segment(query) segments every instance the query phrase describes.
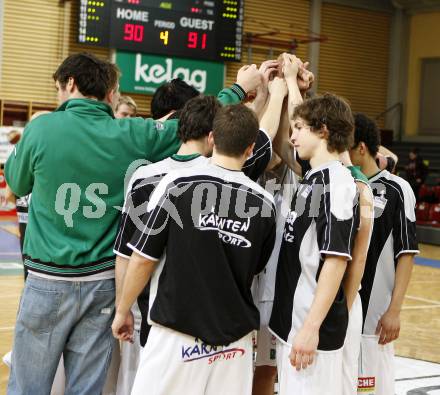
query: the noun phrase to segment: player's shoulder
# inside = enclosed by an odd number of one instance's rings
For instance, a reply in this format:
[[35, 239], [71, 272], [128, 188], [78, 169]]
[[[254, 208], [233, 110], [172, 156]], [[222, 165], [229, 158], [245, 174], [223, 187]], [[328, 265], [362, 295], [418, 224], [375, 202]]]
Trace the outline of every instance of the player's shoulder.
[[350, 198], [356, 191], [356, 186], [355, 181], [350, 171], [339, 161], [335, 161], [314, 171], [312, 181], [315, 184], [323, 184], [326, 191], [332, 194], [342, 195], [348, 191]]
[[391, 173], [388, 171], [386, 171], [386, 176], [389, 182], [392, 183], [397, 186], [403, 191], [411, 190], [412, 192], [412, 189], [408, 181], [401, 177]]
[[169, 158], [154, 163], [150, 163], [144, 164], [138, 167], [133, 174], [131, 179], [133, 183], [137, 181], [156, 176], [161, 175], [168, 173], [169, 167]]
[[50, 112], [42, 114], [35, 118], [27, 124], [24, 130], [22, 136], [26, 135], [26, 139], [31, 139], [33, 140], [41, 138], [46, 141], [48, 134], [53, 133], [59, 133], [60, 127], [65, 127], [65, 118], [63, 112]]
[[187, 168], [177, 169], [169, 172], [163, 179], [158, 187], [161, 186], [163, 193], [171, 187], [177, 186], [181, 186], [189, 184], [207, 184], [212, 183], [218, 185], [233, 185], [233, 187], [241, 190], [249, 194], [258, 196], [269, 204], [274, 206], [274, 200], [272, 195], [263, 188], [240, 171], [232, 171], [210, 164], [205, 163]]
[[248, 177], [246, 175], [242, 174], [242, 178], [241, 183], [255, 193], [260, 195], [271, 204], [275, 206], [273, 195], [256, 182], [252, 180]]
[[[325, 191], [330, 193], [330, 209], [333, 215], [337, 218], [343, 220], [351, 218], [353, 215], [353, 207], [356, 205], [358, 189], [354, 179], [349, 169], [346, 168], [341, 162], [337, 161], [324, 169], [323, 174], [325, 187]], [[325, 210], [326, 203], [324, 203], [323, 208]]]
[[155, 191], [156, 195], [162, 195], [166, 194], [169, 189], [184, 185], [185, 184], [199, 182], [203, 180], [208, 175], [206, 171], [206, 166], [200, 166], [196, 165], [194, 166], [186, 167], [169, 169], [160, 182]]
[[158, 162], [152, 163], [148, 163], [138, 167], [134, 173], [133, 176], [134, 179], [146, 178], [155, 175], [167, 173], [169, 169], [169, 163], [170, 159], [166, 158]]
[[343, 183], [347, 183], [351, 185], [354, 185], [354, 181], [355, 181], [353, 176], [349, 169], [341, 163], [342, 162], [337, 161], [327, 168], [328, 174], [328, 176], [330, 180], [330, 182]]
[[169, 167], [168, 163], [170, 158], [167, 158], [163, 160], [155, 163], [150, 163], [142, 165], [137, 168], [132, 175], [128, 186], [128, 190], [133, 190], [136, 186], [148, 184], [156, 184], [168, 173]]
[[412, 189], [410, 185], [406, 180], [399, 176], [393, 174], [386, 170], [383, 170], [380, 175], [377, 179], [377, 181], [385, 185], [385, 187], [391, 189], [386, 193], [395, 194], [402, 200], [406, 200], [408, 199], [412, 200], [416, 200]]
[[258, 131], [257, 136], [257, 141], [259, 141], [260, 142], [262, 146], [271, 146], [271, 139], [268, 133], [264, 128], [260, 128]]
[[[133, 131], [139, 131], [137, 130], [148, 131], [155, 131], [160, 132], [166, 129], [170, 125], [177, 126], [178, 120], [176, 119], [163, 121], [155, 120], [151, 118], [134, 117], [125, 118], [115, 119], [114, 120], [121, 128], [125, 129], [129, 129]], [[146, 135], [147, 137], [151, 137], [151, 135]]]

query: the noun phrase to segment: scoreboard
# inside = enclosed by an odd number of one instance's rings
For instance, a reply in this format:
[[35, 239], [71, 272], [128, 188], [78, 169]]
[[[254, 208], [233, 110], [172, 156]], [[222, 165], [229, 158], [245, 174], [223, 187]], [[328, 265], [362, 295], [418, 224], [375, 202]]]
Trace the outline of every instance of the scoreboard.
[[242, 49], [243, 19], [243, 0], [175, 0], [171, 1], [151, 0], [80, 0], [78, 41], [85, 44], [115, 48], [121, 50], [164, 55], [220, 61], [240, 61]]

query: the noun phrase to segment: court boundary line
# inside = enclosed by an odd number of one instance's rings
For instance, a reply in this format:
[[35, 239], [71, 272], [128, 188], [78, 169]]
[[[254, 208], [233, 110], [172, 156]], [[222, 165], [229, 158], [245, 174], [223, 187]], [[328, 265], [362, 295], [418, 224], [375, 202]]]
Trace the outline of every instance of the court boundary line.
[[436, 305], [440, 305], [440, 301], [425, 298], [409, 295], [405, 295], [405, 298], [407, 298], [411, 300], [414, 300], [429, 303]]
[[439, 375], [421, 376], [414, 377], [408, 378], [395, 379], [395, 382], [415, 380], [426, 379], [435, 378], [440, 377], [440, 373]]

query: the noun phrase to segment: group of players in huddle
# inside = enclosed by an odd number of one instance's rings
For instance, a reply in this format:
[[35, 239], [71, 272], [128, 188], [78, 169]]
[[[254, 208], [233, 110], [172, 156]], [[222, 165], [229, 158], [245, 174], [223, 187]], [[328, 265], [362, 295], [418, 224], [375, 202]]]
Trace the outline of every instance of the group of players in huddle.
[[[406, 181], [379, 166], [380, 133], [374, 122], [363, 114], [353, 114], [347, 101], [331, 93], [308, 98], [314, 78], [307, 65], [292, 54], [282, 54], [278, 59], [240, 68], [235, 85], [220, 92], [218, 97], [203, 96], [178, 79], [161, 86], [151, 103], [155, 121], [137, 118], [106, 121], [104, 131], [117, 129], [107, 150], [104, 145], [93, 153], [97, 159], [83, 158], [77, 164], [90, 177], [82, 184], [61, 175], [51, 191], [38, 189], [38, 164], [44, 150], [43, 138], [31, 137], [38, 127], [51, 128], [51, 113], [31, 122], [5, 169], [8, 184], [17, 197], [33, 192], [28, 226], [34, 225], [24, 246], [25, 264], [30, 273], [25, 286], [16, 327], [9, 394], [48, 393], [60, 357], [63, 353], [66, 373], [66, 393], [102, 394], [105, 378], [117, 377], [117, 394], [177, 395], [184, 394], [273, 394], [277, 375], [279, 394], [312, 395], [370, 394], [387, 395], [394, 394], [393, 342], [400, 334], [400, 312], [417, 250], [413, 191]], [[41, 340], [41, 331], [26, 323], [27, 288], [42, 289], [55, 293], [63, 292], [52, 284], [114, 281], [116, 285], [115, 295], [103, 304], [84, 307], [107, 319], [92, 336], [103, 348], [88, 369], [95, 369], [94, 379], [75, 373], [74, 364], [81, 362], [68, 354], [74, 349], [69, 340], [82, 321], [75, 321], [67, 328], [57, 329], [57, 319], [44, 333], [69, 332], [54, 344], [48, 339], [39, 349], [50, 368], [38, 367], [35, 378], [44, 371], [43, 392], [36, 392], [25, 372], [33, 357], [25, 357], [26, 347]], [[75, 123], [88, 109], [74, 108], [92, 100], [110, 105], [118, 102], [117, 71], [113, 65], [81, 53], [67, 58], [54, 75], [65, 116], [52, 122]], [[53, 225], [54, 234], [65, 226], [69, 238], [82, 239], [71, 249], [83, 250], [86, 257], [60, 250], [58, 258], [49, 242], [36, 240], [35, 232], [52, 231], [36, 225], [43, 215], [45, 198], [59, 196], [61, 181], [87, 186], [105, 179], [107, 172], [113, 177], [107, 192], [98, 188], [106, 205], [122, 205], [122, 193], [111, 197], [111, 191], [125, 179], [122, 213], [112, 213], [107, 223], [94, 222], [93, 209], [88, 211], [93, 193], [78, 197], [78, 211], [62, 219]], [[86, 92], [76, 68], [109, 78], [102, 95]], [[113, 354], [121, 358], [106, 374], [110, 360], [106, 341], [111, 331], [118, 342]], [[81, 143], [98, 145], [100, 136], [80, 136]], [[253, 356], [253, 334], [258, 331], [255, 363]], [[107, 258], [109, 241], [117, 260]], [[88, 127], [99, 128], [99, 122], [90, 118]], [[149, 163], [131, 163], [128, 159], [148, 159]], [[56, 201], [56, 214], [66, 213]], [[53, 153], [52, 165], [62, 158]], [[108, 164], [107, 151], [116, 159]], [[78, 112], [68, 116], [69, 108]]]

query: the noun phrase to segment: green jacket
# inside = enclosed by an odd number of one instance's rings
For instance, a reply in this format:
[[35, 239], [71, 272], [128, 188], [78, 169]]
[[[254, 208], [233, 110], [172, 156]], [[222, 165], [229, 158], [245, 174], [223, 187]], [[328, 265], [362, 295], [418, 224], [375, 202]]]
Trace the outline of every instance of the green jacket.
[[[170, 120], [162, 123], [149, 119], [136, 118], [126, 119], [115, 119], [111, 108], [106, 103], [88, 99], [71, 99], [64, 103], [54, 112], [37, 118], [28, 124], [21, 140], [5, 165], [5, 177], [10, 188], [18, 196], [32, 195], [23, 252], [26, 266], [31, 270], [55, 276], [87, 276], [114, 268], [113, 244], [115, 239], [120, 215], [119, 208], [124, 202], [124, 182], [127, 170], [134, 161], [141, 159], [156, 162], [176, 153], [181, 143], [177, 136], [178, 120]], [[231, 89], [222, 90], [218, 97], [222, 104], [240, 103], [245, 93], [235, 84]]]

